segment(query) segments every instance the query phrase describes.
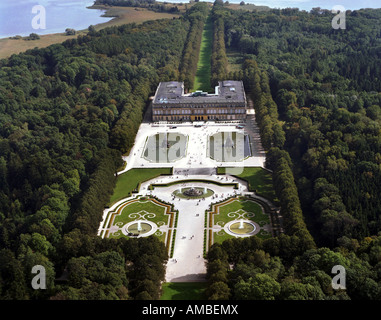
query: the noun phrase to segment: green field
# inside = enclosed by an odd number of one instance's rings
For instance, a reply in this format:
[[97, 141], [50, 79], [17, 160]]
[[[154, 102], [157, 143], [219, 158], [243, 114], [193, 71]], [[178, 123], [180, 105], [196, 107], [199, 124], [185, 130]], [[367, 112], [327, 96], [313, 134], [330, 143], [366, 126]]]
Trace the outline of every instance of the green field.
[[[258, 195], [263, 197], [271, 201], [275, 204], [279, 203], [277, 197], [276, 199], [275, 191], [273, 187], [272, 174], [268, 171], [260, 167], [244, 167], [242, 173], [237, 175], [236, 176], [247, 181], [249, 183], [249, 187], [250, 191], [254, 191]], [[224, 168], [218, 168], [218, 174], [224, 174], [227, 170]]]
[[213, 90], [210, 83], [211, 81], [211, 60], [212, 52], [213, 30], [213, 23], [211, 17], [209, 16], [206, 21], [202, 34], [202, 38], [196, 75], [194, 82], [193, 91], [200, 90], [206, 92], [212, 92]]
[[160, 300], [201, 300], [205, 299], [204, 296], [204, 292], [207, 286], [207, 282], [170, 282], [168, 283], [164, 283], [162, 287], [163, 293]]
[[113, 195], [111, 197], [109, 202], [109, 206], [118, 201], [129, 196], [133, 190], [137, 188], [140, 183], [164, 174], [172, 174], [172, 168], [143, 168], [141, 169], [132, 169], [118, 176], [116, 184]]

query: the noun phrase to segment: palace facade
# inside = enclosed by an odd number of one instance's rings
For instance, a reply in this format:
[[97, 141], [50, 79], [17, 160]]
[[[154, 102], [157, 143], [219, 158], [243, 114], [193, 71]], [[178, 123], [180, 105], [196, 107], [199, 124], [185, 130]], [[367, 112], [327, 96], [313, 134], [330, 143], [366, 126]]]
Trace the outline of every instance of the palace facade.
[[229, 120], [242, 120], [246, 118], [246, 98], [242, 81], [237, 81], [228, 80], [224, 81], [220, 81], [218, 86], [216, 86], [214, 94], [198, 91], [192, 93], [184, 94], [184, 82], [161, 82], [158, 87], [152, 102], [152, 119], [154, 122], [161, 121], [206, 121], [210, 120], [214, 121]]

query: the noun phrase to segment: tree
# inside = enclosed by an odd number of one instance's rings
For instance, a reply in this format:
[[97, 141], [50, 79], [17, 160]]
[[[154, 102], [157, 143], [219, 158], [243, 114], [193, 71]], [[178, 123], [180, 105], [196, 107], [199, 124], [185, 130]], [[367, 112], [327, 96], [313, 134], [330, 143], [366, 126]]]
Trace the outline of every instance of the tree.
[[[76, 30], [74, 29], [68, 28], [65, 30], [65, 34], [69, 36], [71, 35], [75, 35], [76, 34]], [[90, 31], [90, 26], [89, 28], [89, 33]]]
[[49, 241], [47, 241], [46, 237], [38, 233], [33, 233], [31, 236], [29, 243], [31, 248], [35, 251], [40, 252], [42, 255], [47, 256], [50, 254], [53, 249], [53, 247]]
[[280, 284], [275, 280], [269, 276], [265, 274], [258, 273], [247, 281], [246, 282], [242, 280], [237, 283], [234, 288], [235, 296], [236, 299], [245, 300], [275, 300], [278, 295], [279, 295], [281, 288]]
[[26, 278], [26, 283], [31, 283], [33, 278], [38, 275], [32, 273], [32, 268], [38, 265], [44, 267], [45, 273], [45, 282], [46, 290], [31, 290], [31, 299], [46, 299], [52, 295], [55, 291], [55, 277], [56, 275], [53, 262], [49, 260], [46, 256], [39, 252], [28, 251], [22, 258], [22, 262], [24, 267]]
[[8, 249], [2, 249], [0, 252], [0, 268], [1, 290], [0, 295], [2, 299], [13, 300], [24, 300], [29, 298], [28, 292], [26, 284], [24, 271], [20, 261], [16, 259], [13, 253]]
[[321, 300], [325, 298], [318, 284], [313, 285], [307, 284], [302, 283], [289, 279], [281, 283], [281, 290], [280, 297], [285, 300]]
[[205, 293], [208, 298], [208, 300], [228, 300], [230, 296], [230, 289], [226, 283], [225, 282], [217, 281], [218, 282], [213, 282], [207, 289]]
[[96, 30], [94, 26], [92, 25], [91, 24], [88, 28], [89, 35], [94, 35], [96, 32]]
[[30, 40], [36, 40], [40, 39], [40, 36], [39, 35], [35, 33], [32, 33], [29, 35], [30, 36], [25, 39]]

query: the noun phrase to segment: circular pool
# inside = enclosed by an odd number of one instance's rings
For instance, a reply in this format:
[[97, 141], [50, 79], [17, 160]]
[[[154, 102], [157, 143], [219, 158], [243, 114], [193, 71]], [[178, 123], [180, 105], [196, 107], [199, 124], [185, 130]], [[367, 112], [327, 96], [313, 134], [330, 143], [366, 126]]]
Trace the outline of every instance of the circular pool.
[[256, 228], [254, 224], [247, 221], [241, 221], [243, 222], [238, 222], [232, 223], [229, 227], [230, 231], [236, 234], [242, 235], [249, 234], [250, 234], [256, 230]]
[[242, 237], [251, 236], [257, 233], [260, 229], [258, 225], [252, 221], [250, 220], [240, 219], [242, 220], [234, 220], [229, 222], [225, 224], [224, 228], [225, 232], [234, 236]]
[[148, 223], [144, 222], [137, 222], [131, 224], [126, 228], [128, 233], [137, 234], [141, 235], [144, 234], [148, 233], [152, 230], [152, 226]]

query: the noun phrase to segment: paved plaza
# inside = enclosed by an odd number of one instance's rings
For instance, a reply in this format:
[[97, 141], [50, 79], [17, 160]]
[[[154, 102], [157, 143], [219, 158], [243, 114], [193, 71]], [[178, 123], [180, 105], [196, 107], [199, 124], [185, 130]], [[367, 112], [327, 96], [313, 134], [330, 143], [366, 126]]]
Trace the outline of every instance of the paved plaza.
[[[211, 159], [208, 154], [209, 137], [220, 132], [237, 132], [244, 133], [246, 129], [237, 129], [234, 123], [227, 124], [210, 122], [200, 124], [198, 128], [196, 123], [188, 123], [176, 124], [176, 129], [170, 124], [163, 124], [157, 125], [150, 123], [142, 123], [136, 137], [134, 145], [128, 156], [123, 157], [127, 164], [125, 168], [117, 174], [120, 174], [134, 168], [172, 167], [176, 170], [183, 169], [227, 167], [234, 167], [238, 168], [249, 167], [264, 167], [265, 159], [265, 154], [258, 143], [259, 133], [255, 131], [251, 132], [250, 139], [257, 142], [251, 144], [252, 152], [253, 156], [247, 158], [242, 161], [225, 162], [221, 162]], [[169, 133], [174, 135], [179, 133], [188, 137], [186, 152], [185, 156], [176, 161], [162, 162], [155, 162], [147, 160], [144, 155], [147, 139], [152, 136], [154, 136], [159, 133]]]

